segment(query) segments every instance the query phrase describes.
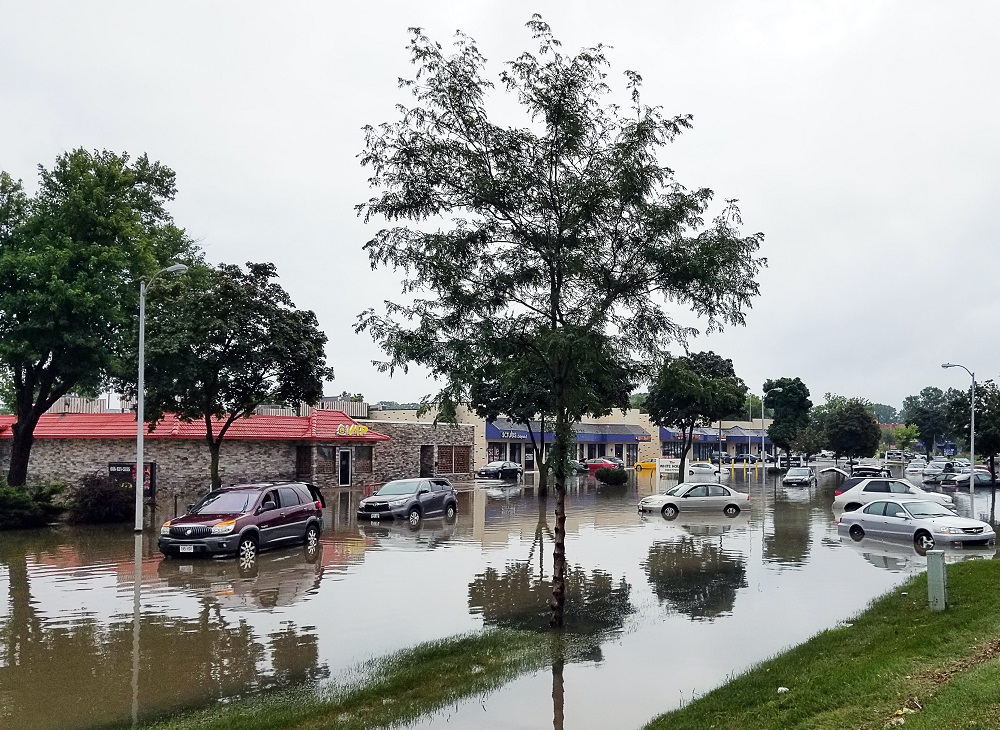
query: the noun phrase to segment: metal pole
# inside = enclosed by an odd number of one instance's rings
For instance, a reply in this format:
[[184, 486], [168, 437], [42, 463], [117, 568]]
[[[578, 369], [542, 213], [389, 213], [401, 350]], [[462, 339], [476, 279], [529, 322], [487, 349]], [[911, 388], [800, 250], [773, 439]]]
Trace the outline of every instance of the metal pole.
[[972, 381], [971, 392], [970, 436], [970, 499], [973, 519], [978, 519], [975, 507], [975, 404], [975, 374], [970, 372]]
[[136, 463], [136, 476], [134, 485], [135, 495], [135, 519], [134, 530], [137, 534], [143, 531], [143, 510], [144, 468], [144, 356], [146, 283], [140, 280], [139, 324], [138, 357], [137, 406]]

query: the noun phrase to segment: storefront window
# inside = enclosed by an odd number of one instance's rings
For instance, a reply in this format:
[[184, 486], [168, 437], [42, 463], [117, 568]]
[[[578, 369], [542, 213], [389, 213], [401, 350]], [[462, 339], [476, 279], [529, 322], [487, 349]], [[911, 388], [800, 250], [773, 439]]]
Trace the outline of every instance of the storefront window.
[[638, 460], [638, 444], [625, 444], [625, 461], [627, 467], [633, 467]]
[[509, 453], [508, 460], [520, 464], [521, 462], [521, 443], [511, 443], [509, 446]]
[[488, 462], [499, 461], [503, 461], [507, 459], [507, 443], [503, 442], [488, 442], [487, 457]]

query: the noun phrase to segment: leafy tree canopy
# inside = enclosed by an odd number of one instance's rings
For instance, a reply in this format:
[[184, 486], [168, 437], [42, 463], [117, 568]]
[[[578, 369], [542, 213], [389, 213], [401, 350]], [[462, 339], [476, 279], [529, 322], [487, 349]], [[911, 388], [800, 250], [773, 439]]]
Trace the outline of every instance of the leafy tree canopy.
[[952, 427], [948, 420], [945, 394], [940, 388], [929, 386], [922, 389], [919, 394], [909, 396], [904, 399], [901, 417], [905, 424], [911, 424], [916, 426], [919, 432], [921, 442], [929, 456], [935, 443], [943, 441], [952, 435], [953, 431]]
[[[789, 451], [799, 431], [809, 424], [809, 414], [812, 404], [809, 391], [800, 378], [784, 378], [770, 379], [763, 384], [763, 392], [767, 394], [763, 403], [774, 410], [774, 419], [767, 431], [772, 442], [779, 447]], [[779, 388], [781, 392], [771, 392]]]
[[847, 400], [832, 411], [827, 424], [827, 437], [831, 448], [839, 455], [868, 457], [874, 455], [881, 439], [881, 430], [870, 403], [862, 399], [855, 398]]
[[38, 190], [32, 196], [4, 171], [0, 173], [0, 379], [8, 385], [16, 418], [8, 478], [10, 485], [24, 484], [34, 429], [40, 416], [70, 390], [95, 391], [112, 375], [135, 332], [139, 280], [174, 260], [193, 261], [198, 256], [192, 243], [174, 223], [165, 206], [176, 195], [174, 172], [144, 155], [132, 162], [127, 154], [79, 149], [60, 155], [50, 169], [39, 166]]
[[894, 424], [899, 423], [899, 413], [896, 408], [885, 404], [877, 403], [872, 404], [876, 418], [880, 424]]
[[387, 372], [419, 362], [443, 385], [434, 398], [443, 418], [453, 418], [458, 402], [468, 402], [476, 409], [495, 409], [497, 396], [509, 391], [512, 375], [529, 378], [545, 396], [537, 411], [550, 413], [554, 423], [553, 465], [557, 498], [552, 622], [560, 625], [565, 592], [564, 522], [565, 464], [575, 422], [587, 414], [627, 407], [634, 384], [636, 351], [652, 356], [695, 332], [672, 318], [664, 305], [687, 307], [706, 321], [708, 330], [744, 323], [744, 312], [758, 292], [757, 274], [765, 262], [756, 256], [763, 236], [740, 234], [740, 212], [731, 200], [708, 222], [712, 190], [683, 188], [657, 155], [691, 125], [690, 115], [669, 116], [642, 101], [640, 74], [625, 73], [626, 106], [616, 102], [607, 78], [608, 61], [601, 45], [567, 55], [545, 22], [535, 15], [527, 25], [540, 46], [537, 55], [527, 52], [505, 65], [499, 85], [522, 109], [520, 126], [496, 123], [487, 104], [495, 85], [485, 75], [485, 60], [472, 39], [458, 33], [451, 55], [415, 28], [409, 48], [417, 72], [399, 83], [414, 96], [411, 105], [399, 105], [397, 120], [367, 127], [362, 162], [370, 171], [374, 197], [357, 207], [366, 220], [406, 221], [415, 225], [385, 228], [365, 245], [373, 267], [390, 266], [404, 272], [405, 303], [387, 303], [385, 312], [366, 311], [356, 327], [370, 332], [389, 357], [376, 365]]
[[[325, 357], [326, 336], [319, 328], [314, 312], [296, 309], [288, 293], [275, 281], [276, 269], [271, 263], [248, 263], [245, 270], [236, 265], [194, 266], [185, 275], [160, 282], [149, 294], [146, 352], [146, 402], [148, 420], [155, 423], [167, 413], [176, 413], [182, 420], [203, 420], [207, 428], [213, 486], [219, 486], [218, 455], [225, 433], [238, 418], [250, 416], [261, 403], [296, 405], [299, 401], [314, 402], [322, 396], [324, 380], [334, 377]], [[123, 381], [123, 392], [134, 394], [135, 384]]]

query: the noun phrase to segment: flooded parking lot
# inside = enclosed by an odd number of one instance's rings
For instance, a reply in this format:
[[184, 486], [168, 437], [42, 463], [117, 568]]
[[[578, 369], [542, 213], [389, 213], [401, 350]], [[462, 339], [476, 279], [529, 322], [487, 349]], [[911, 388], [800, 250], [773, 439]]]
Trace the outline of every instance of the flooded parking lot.
[[[112, 723], [125, 725], [263, 689], [336, 679], [370, 657], [487, 626], [544, 627], [552, 544], [552, 503], [542, 510], [529, 477], [525, 485], [478, 484], [461, 492], [457, 520], [427, 520], [416, 529], [399, 522], [356, 523], [355, 509], [361, 493], [345, 491], [329, 496], [320, 551], [292, 548], [263, 554], [253, 570], [240, 572], [235, 560], [163, 560], [148, 532], [136, 546], [130, 530], [65, 527], [46, 532], [6, 533], [0, 539], [0, 724], [6, 728], [83, 728]], [[826, 474], [815, 487], [782, 487], [776, 477], [726, 472], [723, 481], [753, 495], [753, 508], [730, 519], [720, 514], [680, 514], [674, 521], [635, 512], [638, 499], [655, 491], [652, 474], [633, 475], [624, 487], [604, 487], [585, 477], [573, 481], [568, 498], [567, 545], [571, 589], [569, 622], [579, 631], [594, 631], [594, 648], [561, 669], [562, 707], [553, 708], [553, 672], [546, 670], [518, 678], [486, 697], [476, 696], [410, 726], [425, 728], [482, 726], [510, 728], [550, 726], [557, 711], [571, 728], [635, 727], [725, 681], [728, 676], [840, 622], [926, 565], [911, 545], [841, 539], [832, 510], [834, 475]], [[948, 560], [995, 557], [992, 550], [949, 551]], [[957, 494], [958, 510], [968, 509], [968, 494]], [[985, 489], [976, 500], [980, 512], [987, 503]]]

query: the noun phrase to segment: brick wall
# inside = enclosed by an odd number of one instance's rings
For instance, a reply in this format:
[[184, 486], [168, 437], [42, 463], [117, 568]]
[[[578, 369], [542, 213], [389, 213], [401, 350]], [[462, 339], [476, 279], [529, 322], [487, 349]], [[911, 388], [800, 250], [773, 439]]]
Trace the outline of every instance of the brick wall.
[[[374, 430], [390, 437], [390, 441], [377, 444], [375, 449], [373, 470], [375, 481], [379, 482], [419, 476], [421, 446], [435, 446], [434, 461], [438, 461], [437, 446], [458, 446], [472, 449], [475, 442], [475, 426], [468, 424], [450, 425], [400, 421], [380, 420], [375, 419], [362, 421]], [[472, 467], [470, 463], [468, 471], [441, 473], [442, 476], [467, 478], [471, 475]]]

